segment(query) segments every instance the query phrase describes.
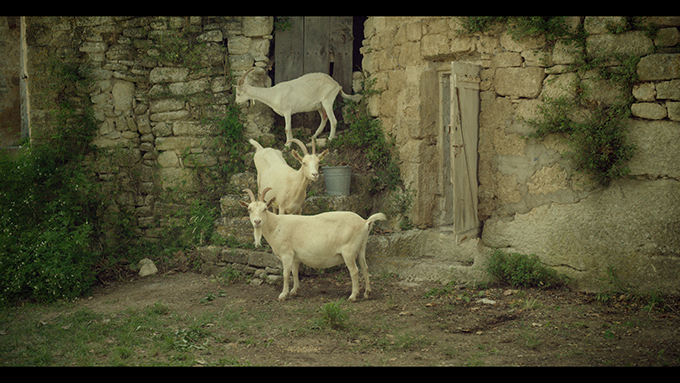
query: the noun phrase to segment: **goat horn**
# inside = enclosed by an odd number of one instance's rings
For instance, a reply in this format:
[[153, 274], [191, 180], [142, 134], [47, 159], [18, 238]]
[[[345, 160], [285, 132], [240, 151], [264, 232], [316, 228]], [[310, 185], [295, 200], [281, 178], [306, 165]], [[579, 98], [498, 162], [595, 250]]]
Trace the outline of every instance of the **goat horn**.
[[241, 77], [238, 82], [238, 86], [242, 86], [245, 79], [248, 74], [255, 69], [255, 66], [244, 73]]
[[285, 143], [287, 144], [291, 142], [293, 142], [297, 144], [302, 150], [305, 155], [307, 155], [309, 154], [307, 149], [304, 143], [297, 139], [292, 139]]
[[251, 202], [255, 202], [256, 200], [253, 193], [250, 189], [244, 189], [243, 191], [248, 193], [249, 197], [250, 195]]
[[313, 138], [311, 139], [312, 149], [312, 154], [316, 154], [316, 152], [315, 139]]
[[264, 197], [267, 192], [273, 188], [270, 187], [268, 187], [264, 189], [260, 195], [260, 201], [264, 202]]

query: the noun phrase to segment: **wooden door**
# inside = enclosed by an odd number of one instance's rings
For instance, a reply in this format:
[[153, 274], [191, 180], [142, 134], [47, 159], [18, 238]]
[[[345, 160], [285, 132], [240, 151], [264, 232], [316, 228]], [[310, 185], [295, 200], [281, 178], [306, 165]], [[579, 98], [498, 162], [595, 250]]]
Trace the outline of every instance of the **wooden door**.
[[478, 235], [479, 223], [477, 210], [478, 202], [478, 146], [479, 112], [480, 105], [479, 96], [479, 87], [481, 66], [469, 63], [459, 62], [453, 62], [451, 68], [450, 85], [442, 88], [450, 91], [450, 95], [446, 101], [450, 103], [450, 117], [444, 120], [450, 123], [444, 123], [442, 144], [444, 148], [444, 165], [448, 162], [448, 166], [443, 166], [443, 170], [447, 172], [444, 184], [445, 208], [449, 208], [443, 221], [452, 223], [454, 232], [460, 240], [466, 237], [474, 237]]
[[345, 93], [351, 94], [352, 82], [353, 16], [331, 16], [327, 17], [287, 17], [291, 27], [284, 31], [275, 31], [275, 83], [291, 80], [308, 73], [319, 72], [329, 74], [342, 86]]

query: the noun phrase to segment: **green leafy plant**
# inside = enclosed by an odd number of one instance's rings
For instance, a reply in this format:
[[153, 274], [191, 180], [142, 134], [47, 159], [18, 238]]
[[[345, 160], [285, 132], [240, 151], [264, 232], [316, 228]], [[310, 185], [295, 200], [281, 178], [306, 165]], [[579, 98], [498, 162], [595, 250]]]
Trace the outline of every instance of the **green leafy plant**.
[[342, 307], [342, 301], [338, 301], [334, 302], [330, 302], [323, 305], [320, 309], [320, 318], [315, 322], [318, 327], [343, 328], [347, 325], [348, 319], [348, 315], [347, 310]]
[[188, 210], [181, 211], [176, 214], [180, 221], [179, 227], [181, 233], [176, 244], [179, 247], [198, 247], [207, 245], [212, 242], [215, 229], [214, 222], [217, 215], [217, 208], [211, 205], [209, 202], [200, 200], [193, 200], [189, 206]]
[[90, 141], [97, 130], [91, 107], [78, 103], [78, 98], [71, 96], [79, 86], [86, 84], [86, 71], [75, 64], [54, 60], [48, 66], [53, 79], [55, 110], [52, 114], [52, 125], [42, 130], [34, 130], [34, 137], [18, 155], [10, 157], [4, 153], [0, 154], [0, 280], [0, 303], [9, 304], [21, 299], [32, 299], [43, 301], [74, 298], [89, 290], [95, 279], [94, 266], [98, 256], [95, 250], [99, 207], [101, 203], [98, 186], [87, 168], [80, 165], [85, 156], [93, 151]]
[[445, 285], [441, 287], [435, 287], [426, 292], [424, 296], [426, 298], [438, 298], [447, 296], [451, 294], [456, 288], [456, 281], [452, 280]]
[[245, 165], [243, 159], [249, 148], [243, 135], [244, 127], [240, 120], [240, 109], [232, 102], [227, 105], [226, 114], [221, 118], [213, 122], [217, 124], [218, 130], [218, 135], [213, 148], [225, 161], [221, 166], [220, 171], [227, 176], [245, 170]]
[[549, 268], [542, 264], [539, 258], [535, 255], [527, 255], [515, 253], [507, 253], [498, 249], [489, 254], [485, 268], [486, 273], [495, 278], [502, 283], [506, 283], [514, 287], [530, 287], [551, 288], [562, 287], [568, 284], [569, 280], [566, 276], [558, 273], [553, 269]]
[[369, 115], [367, 105], [367, 97], [380, 92], [374, 88], [376, 79], [368, 79], [363, 82], [362, 101], [356, 102], [349, 100], [344, 101], [347, 108], [343, 121], [346, 127], [342, 134], [328, 144], [328, 148], [339, 152], [350, 151], [357, 151], [363, 153], [373, 169], [375, 173], [372, 184], [372, 192], [376, 193], [385, 190], [395, 190], [402, 182], [398, 162], [398, 156], [395, 149], [396, 145], [394, 137], [385, 133], [381, 120]]
[[510, 33], [514, 39], [519, 40], [525, 37], [530, 36], [545, 35], [547, 41], [552, 42], [569, 35], [570, 33], [563, 16], [469, 16], [462, 19], [463, 30], [468, 33], [481, 32], [487, 31], [491, 25], [498, 23], [507, 23]]
[[[388, 202], [387, 211], [388, 216], [393, 217], [401, 215], [405, 215], [409, 212], [413, 202], [413, 191], [409, 188], [404, 190], [395, 190], [391, 195]], [[408, 217], [405, 217], [400, 223], [401, 230], [406, 230], [410, 229], [414, 226]]]
[[564, 97], [553, 99], [546, 99], [539, 109], [539, 118], [526, 120], [537, 128], [535, 132], [526, 137], [543, 139], [549, 134], [564, 134], [571, 149], [566, 155], [572, 160], [576, 169], [592, 176], [601, 185], [608, 186], [611, 181], [622, 178], [630, 172], [626, 164], [632, 157], [636, 147], [626, 141], [626, 120], [629, 115], [629, 108], [624, 105], [600, 106], [589, 109], [584, 113], [585, 119], [578, 121], [572, 118], [574, 110], [583, 109], [577, 100]]

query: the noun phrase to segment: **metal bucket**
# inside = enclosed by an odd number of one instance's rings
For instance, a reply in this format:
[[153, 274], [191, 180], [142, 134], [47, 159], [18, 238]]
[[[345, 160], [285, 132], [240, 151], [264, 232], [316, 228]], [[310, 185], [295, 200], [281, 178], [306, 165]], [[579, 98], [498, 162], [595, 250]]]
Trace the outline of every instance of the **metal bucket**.
[[349, 195], [351, 176], [351, 166], [325, 166], [322, 167], [326, 188], [327, 195], [333, 196], [340, 195]]

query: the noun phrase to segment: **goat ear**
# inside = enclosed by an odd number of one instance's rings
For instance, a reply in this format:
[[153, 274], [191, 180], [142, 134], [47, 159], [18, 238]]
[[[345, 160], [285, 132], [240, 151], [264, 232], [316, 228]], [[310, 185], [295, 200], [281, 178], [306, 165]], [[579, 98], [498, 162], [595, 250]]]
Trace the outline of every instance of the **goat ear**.
[[292, 149], [291, 152], [294, 158], [301, 162], [303, 161], [302, 157], [300, 157], [300, 156], [295, 149]]
[[319, 156], [318, 154], [319, 162], [324, 159], [327, 154], [328, 154], [329, 150], [328, 149], [324, 150]]
[[242, 206], [246, 208], [250, 207], [249, 206], [249, 204], [244, 201], [240, 200], [242, 201], [239, 201]]
[[274, 197], [270, 199], [267, 204], [267, 208], [269, 208], [272, 203], [274, 202], [276, 197]]

